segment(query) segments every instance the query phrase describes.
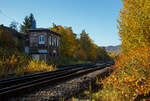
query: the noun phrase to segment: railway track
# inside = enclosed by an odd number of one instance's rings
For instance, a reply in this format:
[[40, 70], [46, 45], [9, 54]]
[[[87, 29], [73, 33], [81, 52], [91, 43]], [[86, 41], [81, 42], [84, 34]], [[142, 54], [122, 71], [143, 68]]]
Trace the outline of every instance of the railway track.
[[113, 64], [107, 63], [99, 64], [93, 63], [91, 64], [75, 65], [65, 66], [65, 67], [63, 70], [62, 68], [58, 70], [50, 72], [39, 73], [30, 75], [25, 75], [27, 76], [13, 78], [0, 80], [0, 100], [6, 100], [10, 97], [15, 96], [19, 94], [23, 94], [24, 92], [28, 92], [34, 90], [38, 88], [43, 87], [50, 85], [55, 85], [55, 83], [67, 80], [73, 78], [77, 76], [83, 75], [97, 70], [102, 69], [108, 66], [112, 65]]

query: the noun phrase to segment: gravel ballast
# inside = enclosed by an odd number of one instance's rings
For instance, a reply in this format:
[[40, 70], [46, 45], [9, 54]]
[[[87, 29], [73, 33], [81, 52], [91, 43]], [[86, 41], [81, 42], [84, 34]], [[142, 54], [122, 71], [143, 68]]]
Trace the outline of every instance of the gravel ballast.
[[9, 101], [59, 101], [61, 99], [67, 99], [77, 94], [81, 91], [88, 88], [86, 87], [89, 87], [89, 82], [96, 80], [97, 77], [103, 76], [109, 73], [111, 67], [107, 67], [101, 70], [98, 70], [79, 77], [73, 78], [75, 79], [68, 80], [64, 82], [57, 84], [54, 86], [48, 86], [44, 88], [39, 88], [38, 90], [28, 93], [30, 94], [25, 94], [17, 97], [11, 98], [10, 97]]

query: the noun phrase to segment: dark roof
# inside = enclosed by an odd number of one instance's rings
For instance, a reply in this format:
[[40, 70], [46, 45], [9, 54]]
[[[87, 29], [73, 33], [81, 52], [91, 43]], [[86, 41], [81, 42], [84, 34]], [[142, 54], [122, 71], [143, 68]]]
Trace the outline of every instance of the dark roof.
[[42, 31], [49, 32], [56, 35], [61, 36], [61, 35], [55, 32], [50, 30], [51, 29], [45, 28], [38, 28], [34, 29], [27, 29], [27, 32], [38, 32], [36, 31], [41, 32], [41, 31], [44, 32]]
[[25, 37], [25, 35], [24, 34], [17, 31], [16, 30], [6, 26], [2, 25], [0, 25], [0, 27], [4, 29], [5, 30], [6, 30], [12, 34], [13, 36], [18, 38], [19, 39], [24, 39]]

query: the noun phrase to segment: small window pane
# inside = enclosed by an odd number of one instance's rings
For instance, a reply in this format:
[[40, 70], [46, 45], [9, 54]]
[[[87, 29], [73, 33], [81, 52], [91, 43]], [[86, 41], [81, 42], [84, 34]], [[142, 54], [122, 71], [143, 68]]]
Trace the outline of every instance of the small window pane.
[[57, 39], [57, 48], [59, 45], [59, 39]]
[[45, 36], [43, 35], [42, 34], [39, 38], [39, 44], [45, 44]]
[[51, 45], [51, 35], [49, 38], [49, 45]]

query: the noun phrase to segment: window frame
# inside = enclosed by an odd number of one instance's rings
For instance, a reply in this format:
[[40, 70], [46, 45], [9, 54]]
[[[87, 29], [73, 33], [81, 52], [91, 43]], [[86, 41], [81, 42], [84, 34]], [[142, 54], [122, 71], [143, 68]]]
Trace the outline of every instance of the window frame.
[[46, 39], [45, 35], [40, 35], [39, 38], [39, 44], [45, 44]]
[[49, 36], [49, 44], [51, 47], [52, 43], [52, 36]]

